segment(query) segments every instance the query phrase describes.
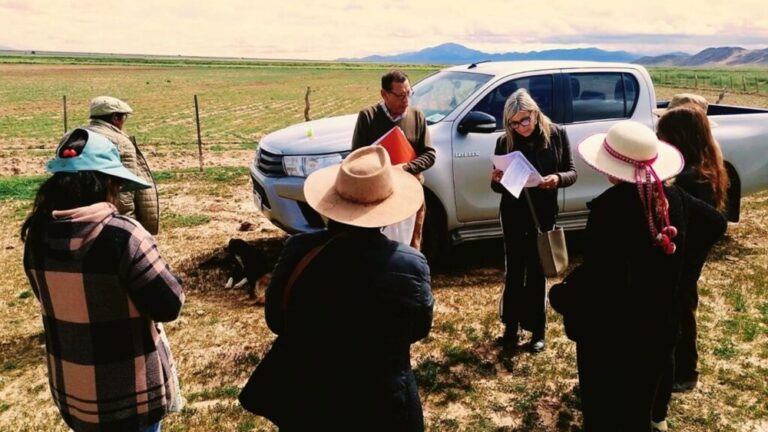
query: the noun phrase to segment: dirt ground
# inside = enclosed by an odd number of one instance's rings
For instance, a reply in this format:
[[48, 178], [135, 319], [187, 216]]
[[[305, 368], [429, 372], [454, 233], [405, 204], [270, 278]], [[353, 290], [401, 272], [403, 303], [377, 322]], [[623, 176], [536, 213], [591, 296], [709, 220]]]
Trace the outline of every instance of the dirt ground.
[[[496, 313], [503, 272], [502, 244], [496, 240], [464, 244], [453, 251], [450, 270], [433, 273], [433, 288], [437, 301], [434, 326], [430, 338], [413, 346], [413, 364], [417, 366], [429, 430], [535, 430], [548, 431], [579, 430], [580, 417], [576, 400], [575, 347], [564, 335], [558, 316], [549, 310], [548, 349], [538, 356], [521, 355], [511, 363], [500, 360], [493, 339], [502, 331]], [[247, 174], [221, 186], [190, 176], [160, 183], [162, 212], [185, 215], [196, 214], [208, 216], [210, 221], [192, 226], [173, 227], [166, 215], [157, 239], [162, 254], [184, 281], [187, 299], [181, 318], [167, 326], [189, 407], [182, 413], [167, 417], [163, 429], [174, 431], [249, 430], [273, 430], [267, 422], [241, 411], [234, 397], [274, 339], [264, 323], [263, 309], [255, 306], [243, 291], [223, 288], [227, 276], [219, 268], [200, 268], [201, 263], [221, 254], [229, 238], [241, 238], [266, 251], [274, 262], [287, 235], [259, 215], [254, 206]], [[764, 277], [768, 263], [768, 193], [745, 200], [745, 220], [729, 229], [729, 237], [717, 248], [702, 281], [702, 386], [698, 391], [678, 397], [673, 402], [672, 418], [679, 432], [719, 430], [759, 432], [766, 431], [765, 374], [768, 369], [768, 339], [765, 322], [768, 311]], [[0, 348], [0, 431], [66, 431], [48, 393], [39, 309], [20, 268], [22, 246], [18, 238], [18, 228], [29, 203], [0, 201], [0, 263], [6, 276], [0, 290], [0, 314], [3, 318]], [[0, 175], [41, 175], [45, 154], [1, 156]], [[165, 154], [143, 148], [154, 171], [198, 167], [197, 153]], [[254, 153], [250, 149], [206, 153], [205, 166], [250, 166]], [[756, 336], [747, 337], [754, 321], [734, 322], [737, 315], [756, 316]], [[579, 258], [579, 237], [568, 238], [576, 262]], [[239, 230], [245, 221], [251, 225], [247, 231]]]

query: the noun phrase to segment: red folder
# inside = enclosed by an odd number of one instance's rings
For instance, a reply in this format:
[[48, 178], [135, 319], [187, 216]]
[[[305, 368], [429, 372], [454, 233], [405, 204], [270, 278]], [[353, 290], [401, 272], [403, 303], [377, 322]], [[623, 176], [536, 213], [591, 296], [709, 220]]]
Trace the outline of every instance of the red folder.
[[395, 126], [376, 141], [372, 145], [380, 145], [386, 149], [390, 157], [392, 165], [400, 164], [409, 162], [416, 158], [416, 153], [402, 131], [398, 126]]

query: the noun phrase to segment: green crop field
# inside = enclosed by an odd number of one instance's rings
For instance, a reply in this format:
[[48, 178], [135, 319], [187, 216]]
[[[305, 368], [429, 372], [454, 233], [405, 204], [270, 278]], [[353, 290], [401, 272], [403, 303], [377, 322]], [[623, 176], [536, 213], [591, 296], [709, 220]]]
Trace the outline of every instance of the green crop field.
[[[241, 238], [258, 247], [275, 261], [286, 236], [255, 211], [247, 169], [262, 135], [303, 120], [304, 94], [309, 85], [312, 118], [351, 113], [377, 100], [380, 76], [389, 66], [306, 62], [254, 62], [163, 59], [75, 58], [0, 58], [0, 266], [3, 270], [0, 303], [0, 431], [67, 431], [52, 401], [47, 382], [44, 341], [39, 306], [24, 276], [19, 228], [29, 210], [36, 187], [45, 177], [42, 167], [63, 132], [62, 96], [67, 95], [69, 127], [86, 123], [88, 99], [103, 93], [126, 99], [136, 111], [127, 124], [154, 169], [160, 193], [161, 229], [156, 241], [163, 256], [183, 280], [187, 298], [180, 319], [166, 325], [188, 405], [181, 413], [169, 415], [162, 423], [165, 431], [274, 431], [268, 422], [242, 410], [235, 396], [274, 339], [264, 321], [264, 312], [241, 291], [223, 289], [228, 275], [223, 269], [200, 266], [213, 257], [220, 257], [229, 238]], [[504, 356], [493, 340], [503, 331], [497, 313], [504, 268], [501, 241], [480, 241], [454, 248], [449, 269], [431, 274], [436, 306], [431, 336], [413, 346], [412, 358], [429, 431], [581, 431], [575, 345], [565, 337], [560, 316], [548, 310], [547, 349], [536, 356], [523, 351], [511, 358]], [[765, 432], [768, 425], [768, 191], [743, 199], [742, 222], [730, 225], [728, 234], [715, 248], [700, 281], [701, 304], [699, 311], [701, 385], [691, 393], [674, 395], [669, 418], [672, 432]], [[768, 107], [768, 95], [732, 90], [725, 95], [724, 103]], [[655, 83], [666, 75], [670, 85], [657, 86], [657, 96], [664, 100], [681, 91], [693, 91], [688, 85], [671, 83], [672, 71], [653, 70]], [[193, 97], [199, 97], [205, 170], [198, 172]], [[573, 263], [581, 261], [579, 236], [568, 237]], [[405, 67], [415, 81], [437, 67]], [[714, 102], [721, 90], [700, 88], [695, 90]], [[706, 71], [697, 70], [700, 81]]]
[[655, 86], [683, 88], [694, 90], [727, 91], [733, 93], [768, 95], [768, 69], [764, 68], [760, 69], [695, 69], [673, 68], [648, 68]]

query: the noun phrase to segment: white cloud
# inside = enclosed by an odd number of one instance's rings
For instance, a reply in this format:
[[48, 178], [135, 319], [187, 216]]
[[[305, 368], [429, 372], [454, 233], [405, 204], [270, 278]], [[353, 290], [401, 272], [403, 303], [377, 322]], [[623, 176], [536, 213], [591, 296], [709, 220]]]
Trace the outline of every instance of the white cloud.
[[635, 52], [656, 53], [680, 50], [693, 51], [706, 47], [726, 44], [758, 49], [768, 46], [768, 9], [755, 0], [737, 0], [716, 2], [651, 0], [642, 3], [619, 0], [524, 2], [510, 2], [506, 0], [446, 1], [427, 0], [423, 1], [403, 0], [380, 2], [343, 0], [311, 1], [220, 0], [216, 1], [140, 0], [117, 2], [92, 1], [0, 0], [0, 16], [4, 17], [0, 32], [0, 45], [24, 49], [98, 52], [327, 59], [406, 52], [446, 42], [454, 42], [489, 52], [527, 51], [563, 47], [596, 46], [605, 49], [621, 49]]

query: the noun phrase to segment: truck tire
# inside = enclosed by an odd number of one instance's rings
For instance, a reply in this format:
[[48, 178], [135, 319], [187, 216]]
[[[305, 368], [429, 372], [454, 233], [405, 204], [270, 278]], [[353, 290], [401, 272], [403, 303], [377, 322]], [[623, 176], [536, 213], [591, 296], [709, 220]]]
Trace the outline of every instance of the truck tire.
[[729, 162], [725, 162], [726, 170], [728, 174], [730, 183], [727, 192], [727, 211], [726, 213], [728, 222], [738, 222], [740, 218], [740, 209], [741, 187], [740, 179], [734, 167]]

